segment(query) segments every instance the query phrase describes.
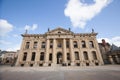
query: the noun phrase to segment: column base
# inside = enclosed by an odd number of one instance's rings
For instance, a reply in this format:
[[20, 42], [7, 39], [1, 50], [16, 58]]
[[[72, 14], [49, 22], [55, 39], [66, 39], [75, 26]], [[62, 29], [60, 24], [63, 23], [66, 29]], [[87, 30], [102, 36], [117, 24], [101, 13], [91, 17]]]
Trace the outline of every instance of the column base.
[[31, 65], [27, 63], [26, 62], [25, 66], [28, 67]]
[[18, 67], [21, 65], [18, 63], [16, 63], [15, 66]]
[[35, 62], [34, 67], [37, 67], [40, 66], [36, 63]]
[[86, 63], [82, 62], [81, 61], [80, 66], [85, 66], [85, 64]]
[[71, 62], [71, 66], [74, 66], [76, 64], [73, 62]]
[[95, 66], [95, 63], [91, 62], [88, 64], [91, 66]]
[[48, 63], [44, 63], [43, 66], [47, 67], [48, 65]]
[[57, 66], [56, 63], [51, 63], [52, 68], [53, 67], [56, 67]]

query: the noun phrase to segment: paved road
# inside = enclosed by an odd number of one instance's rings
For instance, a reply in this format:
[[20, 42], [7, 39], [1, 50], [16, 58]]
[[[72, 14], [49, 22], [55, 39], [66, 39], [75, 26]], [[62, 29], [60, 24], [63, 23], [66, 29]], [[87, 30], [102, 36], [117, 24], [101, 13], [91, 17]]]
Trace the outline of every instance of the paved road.
[[109, 66], [104, 66], [88, 67], [70, 67], [64, 68], [66, 67], [58, 68], [60, 67], [56, 68], [47, 68], [49, 67], [43, 68], [23, 67], [24, 68], [18, 67], [0, 67], [0, 80], [120, 80], [120, 65], [107, 65]]

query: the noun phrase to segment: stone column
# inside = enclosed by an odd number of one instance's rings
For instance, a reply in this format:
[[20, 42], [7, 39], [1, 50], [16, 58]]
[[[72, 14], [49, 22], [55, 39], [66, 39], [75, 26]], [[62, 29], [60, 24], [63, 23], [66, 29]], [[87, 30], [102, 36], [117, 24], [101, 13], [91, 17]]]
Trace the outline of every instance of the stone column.
[[46, 42], [48, 42], [46, 44], [46, 48], [45, 59], [45, 63], [42, 65], [47, 66], [48, 66], [49, 60], [49, 49], [50, 45], [49, 47], [50, 42], [48, 38]]
[[32, 54], [33, 45], [34, 41], [32, 40], [30, 43], [30, 47], [28, 48], [31, 48], [27, 50], [27, 61], [26, 59], [27, 62], [25, 66], [30, 66]]
[[97, 40], [96, 39], [95, 37], [94, 42], [94, 47], [96, 48], [96, 52], [97, 58], [99, 61], [99, 65], [103, 65], [104, 64], [103, 60], [102, 55], [100, 52], [100, 51]]
[[17, 63], [16, 61], [16, 66], [20, 66], [21, 64], [19, 63], [23, 61], [23, 52], [25, 44], [25, 41], [23, 37], [22, 43], [18, 56]]
[[67, 63], [67, 59], [66, 50], [66, 39], [63, 39], [63, 63], [67, 64], [65, 63]]
[[52, 66], [55, 66], [56, 64], [56, 39], [53, 39], [53, 48], [52, 61]]
[[80, 65], [83, 66], [84, 66], [84, 61], [83, 63], [84, 59], [83, 52], [82, 51], [81, 42], [80, 39], [78, 43], [79, 49], [80, 61]]
[[37, 50], [35, 57], [35, 65], [33, 66], [39, 66], [38, 61], [39, 63], [40, 58], [40, 54]]
[[93, 66], [95, 64], [91, 61], [93, 60], [92, 57], [92, 56], [89, 45], [89, 41], [88, 40], [84, 40], [86, 41], [86, 45], [88, 54], [89, 62], [90, 66]]
[[111, 64], [115, 64], [114, 63], [112, 56], [110, 54], [109, 59]]
[[120, 61], [117, 55], [115, 55], [115, 56], [117, 63], [120, 63]]
[[40, 51], [41, 45], [41, 41], [39, 39], [37, 46], [37, 50], [35, 58], [35, 66], [39, 66], [40, 58]]
[[74, 60], [75, 62], [75, 58], [73, 48], [73, 40], [71, 38], [69, 42], [70, 42], [70, 50], [71, 62], [71, 66], [74, 66], [75, 64]]

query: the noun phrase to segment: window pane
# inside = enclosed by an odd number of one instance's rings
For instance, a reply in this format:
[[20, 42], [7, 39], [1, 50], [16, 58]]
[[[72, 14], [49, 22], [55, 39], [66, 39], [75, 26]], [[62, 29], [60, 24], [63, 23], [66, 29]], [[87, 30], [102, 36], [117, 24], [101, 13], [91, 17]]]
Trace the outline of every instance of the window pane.
[[33, 48], [36, 49], [37, 47], [37, 42], [34, 42], [34, 44]]
[[90, 48], [94, 48], [93, 41], [90, 41], [89, 44]]
[[86, 46], [85, 41], [80, 42], [82, 43], [82, 48], [86, 48]]
[[34, 52], [33, 51], [31, 61], [34, 61], [35, 59], [35, 57], [36, 53]]
[[97, 56], [95, 51], [92, 51], [93, 59], [96, 60], [97, 60]]
[[86, 51], [84, 53], [83, 51], [84, 57], [85, 58], [83, 59], [88, 60], [88, 55]]
[[24, 48], [29, 49], [30, 43], [31, 42], [26, 42], [26, 47]]
[[27, 53], [25, 52], [23, 56], [23, 61], [26, 61], [27, 57]]
[[79, 60], [79, 53], [77, 52], [75, 52], [75, 59], [78, 60]]

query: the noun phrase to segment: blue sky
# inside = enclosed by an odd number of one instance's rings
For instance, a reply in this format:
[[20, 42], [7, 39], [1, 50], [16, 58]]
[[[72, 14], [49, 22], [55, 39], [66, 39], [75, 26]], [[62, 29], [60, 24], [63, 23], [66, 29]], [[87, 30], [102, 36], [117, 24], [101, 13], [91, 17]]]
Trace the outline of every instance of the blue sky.
[[66, 29], [71, 28], [72, 31], [78, 33], [87, 33], [91, 32], [92, 27], [96, 33], [97, 32], [98, 33], [97, 38], [100, 43], [100, 41], [103, 37], [104, 38], [109, 42], [112, 44], [113, 43], [118, 46], [120, 46], [120, 8], [120, 0], [51, 0], [53, 1], [49, 0], [0, 0], [0, 49], [3, 50], [16, 50], [20, 48], [20, 46], [22, 39], [21, 34], [25, 32], [25, 29], [28, 29], [28, 32], [32, 34], [32, 33], [37, 34], [47, 32], [48, 28], [53, 29], [59, 26]]

